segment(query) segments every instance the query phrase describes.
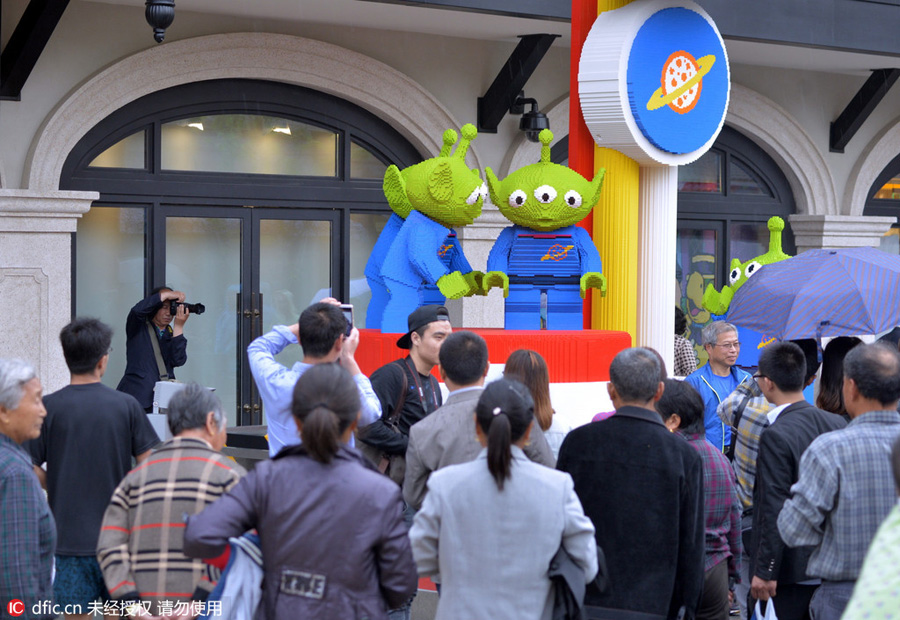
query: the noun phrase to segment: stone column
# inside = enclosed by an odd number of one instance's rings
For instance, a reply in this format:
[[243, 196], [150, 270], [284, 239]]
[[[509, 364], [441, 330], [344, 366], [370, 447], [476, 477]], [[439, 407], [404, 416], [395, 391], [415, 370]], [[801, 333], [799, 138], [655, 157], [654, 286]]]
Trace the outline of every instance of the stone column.
[[806, 215], [797, 214], [789, 216], [790, 227], [794, 235], [798, 253], [811, 249], [833, 249], [855, 247], [878, 247], [882, 236], [897, 221], [896, 217], [856, 216], [840, 215]]
[[677, 187], [677, 166], [650, 167], [643, 165], [640, 169], [640, 178], [637, 310], [637, 346], [653, 347], [661, 354], [670, 373], [674, 363], [674, 308], [676, 304], [674, 281], [676, 266]]
[[45, 394], [59, 389], [68, 383], [69, 376], [58, 339], [59, 330], [72, 318], [72, 235], [76, 230], [77, 219], [90, 209], [91, 202], [100, 196], [94, 192], [59, 191], [39, 192], [24, 190], [0, 190], [0, 299], [4, 299], [5, 309], [3, 326], [0, 330], [0, 357], [15, 357], [24, 359], [34, 365], [41, 379]]
[[[459, 235], [464, 252], [473, 270], [486, 272], [486, 264], [489, 253], [501, 231], [513, 223], [502, 216], [496, 206], [486, 201], [481, 215], [474, 223], [459, 230]], [[477, 328], [504, 328], [504, 300], [501, 288], [493, 288], [487, 296], [472, 296], [457, 300], [448, 300], [447, 304], [453, 326]]]

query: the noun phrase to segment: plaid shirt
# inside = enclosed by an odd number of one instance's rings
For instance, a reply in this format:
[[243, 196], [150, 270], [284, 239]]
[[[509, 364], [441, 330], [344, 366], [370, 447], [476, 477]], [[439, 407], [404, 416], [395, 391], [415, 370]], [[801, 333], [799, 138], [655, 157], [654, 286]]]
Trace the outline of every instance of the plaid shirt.
[[736, 494], [735, 475], [726, 457], [707, 441], [703, 434], [689, 434], [677, 431], [701, 456], [703, 472], [703, 484], [705, 503], [705, 547], [706, 557], [704, 571], [708, 571], [727, 558], [729, 575], [740, 581], [740, 560], [742, 548], [741, 537], [741, 508]]
[[685, 377], [693, 372], [697, 369], [697, 359], [695, 351], [691, 342], [683, 336], [676, 334], [675, 337], [673, 375]]
[[801, 458], [798, 481], [791, 487], [792, 497], [786, 501], [778, 518], [778, 529], [785, 543], [791, 547], [815, 546], [809, 561], [807, 571], [809, 575], [829, 580], [857, 580], [868, 548], [879, 526], [894, 506], [897, 500], [890, 459], [892, 445], [900, 435], [900, 414], [896, 411], [875, 411], [866, 413], [852, 420], [846, 428], [821, 435], [812, 442]]
[[768, 424], [767, 414], [773, 407], [764, 397], [756, 381], [752, 380], [741, 384], [717, 407], [717, 414], [724, 423], [733, 427], [735, 412], [745, 397], [749, 397], [740, 419], [735, 440], [734, 459], [732, 464], [737, 478], [737, 492], [744, 513], [752, 508], [760, 436]]
[[53, 601], [51, 579], [56, 543], [56, 526], [43, 491], [33, 470], [30, 455], [7, 435], [0, 433], [0, 541], [0, 617], [8, 618], [7, 603], [14, 598], [24, 602], [24, 614], [19, 617], [27, 620], [46, 617], [32, 613], [32, 606], [39, 601]]
[[245, 472], [238, 464], [217, 452], [202, 440], [176, 437], [165, 442], [145, 461], [129, 473], [116, 489], [104, 516], [98, 543], [97, 555], [108, 590], [114, 599], [151, 602], [151, 614], [160, 615], [159, 605], [162, 601], [183, 602], [194, 600], [205, 600], [214, 586], [202, 560], [187, 558], [183, 552], [184, 514], [196, 514], [236, 485]]

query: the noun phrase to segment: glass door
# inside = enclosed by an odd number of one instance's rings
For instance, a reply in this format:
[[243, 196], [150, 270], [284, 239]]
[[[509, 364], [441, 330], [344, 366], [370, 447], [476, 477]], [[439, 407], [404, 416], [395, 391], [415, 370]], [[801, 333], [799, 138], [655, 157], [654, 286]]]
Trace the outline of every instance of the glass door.
[[243, 293], [249, 285], [249, 272], [243, 264], [249, 256], [250, 220], [241, 208], [204, 210], [204, 217], [169, 214], [164, 206], [161, 210], [164, 229], [164, 253], [157, 252], [164, 255], [164, 281], [169, 287], [185, 292], [188, 303], [202, 303], [205, 307], [204, 314], [190, 317], [185, 325], [184, 334], [188, 341], [188, 362], [175, 372], [180, 381], [195, 381], [205, 386], [214, 388], [226, 411], [229, 427], [239, 423], [237, 412], [240, 400], [241, 358], [241, 314], [245, 305]]
[[[337, 212], [313, 210], [302, 211], [240, 207], [204, 208], [202, 217], [184, 215], [184, 208], [161, 207], [156, 234], [157, 246], [165, 250], [155, 252], [157, 273], [163, 273], [166, 284], [186, 293], [188, 303], [204, 303], [206, 312], [187, 321], [184, 332], [188, 340], [188, 362], [176, 372], [180, 381], [194, 381], [214, 389], [225, 407], [229, 426], [264, 423], [263, 412], [247, 362], [246, 349], [252, 340], [278, 324], [290, 325], [298, 321], [299, 313], [313, 301], [331, 295], [332, 283], [339, 281], [334, 259]], [[301, 347], [291, 346], [276, 358], [288, 368], [303, 357]]]
[[676, 242], [676, 282], [678, 303], [685, 315], [688, 324], [686, 336], [693, 342], [701, 364], [706, 362], [706, 353], [701, 344], [701, 329], [712, 320], [711, 314], [701, 306], [703, 293], [710, 284], [720, 290], [721, 284], [716, 280], [719, 270], [719, 261], [724, 255], [723, 222], [683, 220], [678, 222]]

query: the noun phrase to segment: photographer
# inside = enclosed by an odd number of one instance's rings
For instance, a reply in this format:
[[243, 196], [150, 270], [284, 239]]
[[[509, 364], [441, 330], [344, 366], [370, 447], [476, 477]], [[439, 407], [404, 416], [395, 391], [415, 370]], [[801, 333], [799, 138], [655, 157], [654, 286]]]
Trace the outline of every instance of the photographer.
[[[189, 309], [184, 305], [185, 293], [166, 287], [158, 287], [146, 298], [138, 302], [129, 312], [126, 323], [126, 368], [124, 374], [116, 389], [134, 396], [145, 411], [152, 412], [154, 386], [157, 381], [174, 379], [174, 368], [185, 364], [187, 360], [186, 348], [187, 341], [183, 334], [183, 327], [190, 315]], [[172, 301], [177, 304], [175, 315], [171, 311]]]

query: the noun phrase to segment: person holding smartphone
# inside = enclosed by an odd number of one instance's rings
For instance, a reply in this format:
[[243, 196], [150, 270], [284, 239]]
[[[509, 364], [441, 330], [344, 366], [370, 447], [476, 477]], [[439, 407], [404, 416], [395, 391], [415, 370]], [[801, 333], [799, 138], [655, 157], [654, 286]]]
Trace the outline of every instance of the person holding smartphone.
[[[315, 364], [338, 363], [352, 375], [357, 386], [362, 404], [359, 422], [361, 428], [381, 418], [381, 406], [369, 380], [361, 371], [354, 357], [359, 341], [359, 331], [347, 321], [338, 301], [333, 298], [326, 298], [305, 309], [301, 314], [297, 323], [291, 326], [277, 325], [269, 332], [255, 339], [247, 349], [250, 368], [264, 405], [268, 428], [269, 453], [272, 458], [285, 447], [300, 444], [301, 440], [291, 413], [291, 405], [293, 390], [300, 376]], [[290, 369], [276, 361], [274, 356], [292, 344], [301, 344], [305, 356]]]

